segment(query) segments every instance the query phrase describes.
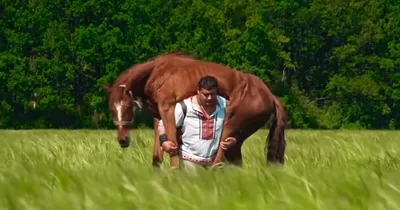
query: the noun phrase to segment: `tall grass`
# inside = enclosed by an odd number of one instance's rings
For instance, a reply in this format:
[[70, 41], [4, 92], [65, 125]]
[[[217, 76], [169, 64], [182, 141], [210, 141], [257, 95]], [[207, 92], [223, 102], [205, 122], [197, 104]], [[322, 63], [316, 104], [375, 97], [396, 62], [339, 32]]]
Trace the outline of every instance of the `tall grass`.
[[168, 158], [163, 169], [155, 172], [151, 166], [153, 132], [149, 130], [138, 130], [133, 132], [133, 143], [129, 149], [121, 149], [115, 139], [115, 131], [65, 130], [35, 130], [31, 131], [0, 131], [0, 209], [148, 209], [271, 209], [400, 209], [400, 131], [315, 131], [289, 130], [286, 135], [288, 144], [285, 167], [267, 167], [265, 163], [264, 144], [268, 131], [261, 130], [249, 138], [243, 146], [244, 164], [243, 169], [228, 167], [221, 171], [173, 172], [168, 170]]

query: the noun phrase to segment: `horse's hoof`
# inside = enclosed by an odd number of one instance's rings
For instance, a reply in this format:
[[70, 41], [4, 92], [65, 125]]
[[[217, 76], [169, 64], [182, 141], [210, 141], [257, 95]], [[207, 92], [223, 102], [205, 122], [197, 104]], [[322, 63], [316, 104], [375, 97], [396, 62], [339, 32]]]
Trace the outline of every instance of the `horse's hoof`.
[[213, 170], [216, 169], [220, 169], [224, 167], [225, 163], [221, 162], [217, 163], [211, 166], [212, 171]]

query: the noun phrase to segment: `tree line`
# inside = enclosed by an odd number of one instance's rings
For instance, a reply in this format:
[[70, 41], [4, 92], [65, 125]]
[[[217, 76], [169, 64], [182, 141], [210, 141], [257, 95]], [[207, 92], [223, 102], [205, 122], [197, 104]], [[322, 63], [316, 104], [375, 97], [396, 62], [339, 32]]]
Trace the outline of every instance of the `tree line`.
[[[268, 83], [274, 93], [282, 99], [289, 114], [290, 128], [334, 129], [343, 128], [370, 129], [395, 129], [400, 127], [400, 5], [394, 0], [257, 0], [109, 0], [18, 0], [0, 2], [0, 128], [114, 128], [107, 105], [107, 98], [100, 84], [110, 84], [126, 68], [160, 54], [176, 50], [194, 53], [198, 57], [256, 75]], [[145, 111], [136, 115], [136, 126], [151, 126], [152, 120]]]

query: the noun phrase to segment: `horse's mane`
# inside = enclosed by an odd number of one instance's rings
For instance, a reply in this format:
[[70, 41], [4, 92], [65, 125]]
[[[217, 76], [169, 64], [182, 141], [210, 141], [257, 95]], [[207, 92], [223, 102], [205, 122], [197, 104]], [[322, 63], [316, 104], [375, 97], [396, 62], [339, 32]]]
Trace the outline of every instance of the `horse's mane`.
[[158, 59], [161, 59], [166, 58], [169, 56], [175, 56], [184, 58], [188, 58], [197, 60], [199, 56], [192, 54], [194, 53], [188, 53], [183, 51], [177, 50], [173, 51], [172, 51], [159, 55], [155, 56], [142, 63], [135, 64], [126, 69], [119, 75], [114, 84], [116, 86], [127, 84], [130, 79], [140, 76], [143, 73], [148, 70], [150, 65]]
[[163, 54], [152, 57], [146, 61], [141, 63], [135, 64], [130, 67], [122, 72], [120, 76], [121, 77], [125, 77], [129, 75], [132, 76], [132, 74], [134, 74], [138, 68], [138, 66], [152, 62], [160, 58], [163, 58], [167, 56], [175, 56], [187, 58], [196, 59], [196, 60], [200, 58], [195, 54], [193, 53], [189, 53], [179, 50], [175, 50]]
[[162, 57], [169, 56], [174, 56], [190, 58], [195, 59], [199, 59], [199, 57], [194, 53], [190, 53], [179, 50], [176, 50], [172, 51], [159, 55], [153, 57], [149, 59], [149, 61], [151, 60], [155, 60]]

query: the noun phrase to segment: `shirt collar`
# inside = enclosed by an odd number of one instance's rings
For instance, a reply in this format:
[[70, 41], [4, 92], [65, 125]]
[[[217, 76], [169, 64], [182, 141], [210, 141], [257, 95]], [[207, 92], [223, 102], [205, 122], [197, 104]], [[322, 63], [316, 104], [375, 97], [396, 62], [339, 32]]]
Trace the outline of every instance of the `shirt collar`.
[[[221, 108], [222, 109], [224, 108], [221, 106], [223, 103], [221, 98], [217, 94], [217, 102], [215, 111], [210, 115], [210, 117], [214, 117], [218, 112], [220, 112]], [[199, 113], [203, 113], [202, 112], [198, 107], [193, 104], [192, 100], [194, 96], [191, 96], [189, 102], [190, 100], [190, 105], [191, 105], [193, 110]]]

